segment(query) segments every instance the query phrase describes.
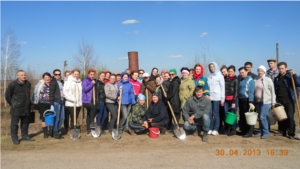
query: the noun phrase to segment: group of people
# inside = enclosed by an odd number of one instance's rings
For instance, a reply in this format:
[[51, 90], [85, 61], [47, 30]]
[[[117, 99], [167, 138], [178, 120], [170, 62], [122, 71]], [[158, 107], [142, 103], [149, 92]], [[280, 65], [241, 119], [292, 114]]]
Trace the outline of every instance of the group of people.
[[[120, 103], [121, 116], [119, 128], [133, 135], [146, 133], [149, 126], [158, 127], [162, 135], [168, 130], [172, 131], [174, 127], [172, 110], [177, 121], [179, 121], [181, 113], [184, 121], [183, 128], [187, 131], [192, 131], [194, 135], [199, 135], [203, 129], [202, 141], [208, 141], [208, 135], [218, 135], [221, 130], [228, 136], [238, 134], [245, 138], [255, 135], [265, 139], [270, 136], [270, 127], [267, 119], [267, 115], [271, 107], [278, 103], [284, 106], [288, 119], [284, 121], [278, 122], [278, 131], [276, 135], [287, 136], [292, 140], [295, 135], [295, 124], [294, 117], [296, 101], [292, 85], [292, 76], [297, 87], [300, 87], [300, 80], [292, 70], [288, 71], [286, 62], [277, 63], [276, 59], [272, 58], [267, 61], [269, 69], [262, 65], [257, 68], [257, 75], [252, 72], [252, 62], [246, 62], [243, 67], [237, 69], [240, 75], [236, 76], [236, 67], [232, 65], [219, 67], [215, 61], [208, 64], [208, 77], [204, 76], [204, 66], [198, 63], [193, 68], [181, 67], [181, 78], [175, 68], [168, 71], [163, 70], [160, 75], [157, 68], [153, 68], [150, 74], [141, 69], [132, 71], [128, 69], [121, 73], [114, 74], [109, 71], [100, 72], [96, 78], [96, 70], [90, 69], [83, 80], [79, 79], [80, 73], [79, 69], [64, 72], [64, 79], [59, 69], [55, 69], [52, 76], [48, 71], [42, 75], [42, 79], [36, 85], [30, 102], [30, 82], [26, 80], [26, 73], [22, 70], [18, 71], [16, 80], [9, 85], [5, 94], [6, 101], [11, 105], [11, 137], [14, 144], [19, 144], [17, 133], [19, 120], [21, 120], [22, 140], [34, 141], [28, 135], [28, 116], [33, 103], [39, 111], [43, 130], [44, 138], [52, 137], [56, 139], [63, 138], [59, 130], [63, 123], [66, 131], [74, 129], [74, 118], [77, 119], [82, 106], [87, 110], [86, 119], [87, 135], [91, 135], [91, 130], [97, 126], [101, 128], [102, 134], [107, 128], [110, 134], [115, 129], [118, 111], [118, 103]], [[259, 132], [254, 134], [254, 125], [247, 125], [245, 114], [251, 109], [256, 109], [259, 115]], [[54, 126], [48, 127], [45, 123], [43, 113], [48, 110], [54, 111], [56, 115]], [[235, 114], [239, 113], [239, 120], [230, 125], [225, 122], [226, 116], [229, 110]], [[235, 130], [239, 127], [240, 133]], [[107, 117], [110, 111], [110, 118]]]

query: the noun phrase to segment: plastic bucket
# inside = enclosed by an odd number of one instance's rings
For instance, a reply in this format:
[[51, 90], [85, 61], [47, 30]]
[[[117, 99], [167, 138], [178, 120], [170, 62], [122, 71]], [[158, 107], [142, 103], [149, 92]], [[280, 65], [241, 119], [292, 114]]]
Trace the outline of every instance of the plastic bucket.
[[271, 107], [270, 109], [267, 116], [268, 124], [271, 125], [275, 125], [277, 121], [277, 119], [273, 112], [272, 113]]
[[160, 133], [159, 128], [155, 127], [150, 127], [149, 130], [149, 137], [152, 138], [158, 138], [158, 137]]
[[255, 125], [257, 121], [258, 115], [258, 113], [254, 112], [250, 112], [250, 108], [248, 113], [247, 111], [245, 114], [246, 120], [248, 125]]
[[[236, 122], [237, 116], [237, 115], [229, 111], [228, 110], [227, 112], [225, 122], [230, 125], [232, 125]], [[231, 108], [227, 109], [229, 110]]]
[[50, 109], [48, 110], [46, 110], [43, 115], [45, 119], [45, 124], [49, 126], [50, 125], [54, 125], [55, 118], [56, 114], [55, 111], [51, 111]]
[[287, 116], [283, 106], [281, 104], [277, 103], [276, 102], [275, 108], [272, 109], [272, 110], [278, 121], [282, 121], [287, 119]]

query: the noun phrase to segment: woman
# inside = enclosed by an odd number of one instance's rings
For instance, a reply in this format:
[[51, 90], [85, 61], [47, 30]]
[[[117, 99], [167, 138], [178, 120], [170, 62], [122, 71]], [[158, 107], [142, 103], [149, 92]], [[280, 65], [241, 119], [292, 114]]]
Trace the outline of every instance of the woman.
[[165, 72], [163, 78], [163, 83], [162, 84], [164, 88], [166, 93], [167, 93], [168, 88], [169, 86], [170, 80], [170, 76], [169, 72]]
[[151, 79], [153, 81], [155, 81], [155, 78], [158, 73], [158, 69], [155, 67], [154, 67], [151, 72], [150, 80]]
[[[82, 83], [80, 79], [79, 78], [80, 74], [80, 70], [78, 69], [73, 69], [70, 76], [68, 76], [68, 80], [65, 83], [63, 88], [65, 96], [65, 106], [67, 106], [71, 117], [71, 129], [74, 129], [74, 117], [76, 121], [77, 121], [78, 116], [82, 105]], [[74, 104], [76, 107], [76, 116], [75, 118], [74, 116]]]
[[98, 79], [96, 83], [96, 100], [97, 106], [96, 104], [97, 112], [97, 125], [100, 126], [101, 130], [102, 133], [104, 130], [103, 126], [105, 121], [107, 117], [107, 113], [105, 101], [106, 98], [105, 93], [104, 87], [105, 85], [105, 74], [104, 72], [100, 72], [98, 76]]
[[186, 67], [182, 67], [184, 68], [181, 68], [182, 79], [181, 83], [179, 87], [179, 94], [181, 105], [181, 110], [184, 107], [186, 100], [193, 96], [194, 91], [195, 89], [195, 85], [194, 81], [193, 81], [191, 76], [189, 76], [190, 70]]
[[158, 127], [160, 130], [160, 134], [164, 135], [166, 131], [166, 127], [168, 123], [169, 119], [168, 113], [167, 112], [167, 108], [162, 101], [159, 100], [157, 93], [153, 93], [152, 100], [152, 102], [147, 110], [143, 119], [145, 125], [147, 126], [148, 123], [150, 123], [150, 126], [154, 127]]
[[96, 106], [93, 102], [93, 94], [97, 94], [95, 93], [93, 93], [93, 89], [96, 83], [95, 75], [96, 71], [92, 69], [90, 69], [87, 76], [82, 82], [82, 100], [83, 106], [87, 109], [86, 122], [87, 135], [91, 135], [91, 128], [95, 128], [94, 119], [96, 112]]
[[145, 103], [145, 99], [146, 99], [144, 95], [140, 93], [137, 98], [138, 98], [138, 104], [136, 104], [132, 107], [130, 116], [129, 117], [129, 131], [131, 135], [136, 135], [136, 133], [141, 133], [147, 130], [142, 126], [144, 121], [143, 122], [143, 118], [145, 114], [146, 110]]
[[[220, 124], [219, 131], [224, 130], [225, 128], [225, 124], [226, 126], [225, 122], [225, 118], [224, 114], [225, 114], [224, 110], [224, 106], [220, 105], [219, 104], [219, 108]], [[226, 65], [222, 65], [221, 69], [220, 69], [222, 76], [223, 74], [224, 80], [228, 74], [227, 68]], [[225, 133], [227, 132], [225, 129]]]
[[[224, 116], [226, 120], [226, 115], [229, 110], [233, 113], [236, 114], [237, 110], [237, 106], [238, 88], [238, 79], [236, 75], [235, 74], [235, 70], [236, 72], [235, 66], [232, 65], [228, 67], [228, 74], [225, 78], [225, 93], [224, 112]], [[232, 136], [236, 134], [237, 123], [236, 120], [232, 126], [230, 126], [225, 123], [225, 130], [227, 134], [227, 136]]]
[[138, 71], [133, 71], [131, 74], [130, 83], [132, 84], [134, 91], [135, 98], [137, 98], [137, 97], [140, 93], [141, 85], [139, 81], [138, 80]]
[[[32, 99], [32, 102], [37, 105], [40, 114], [40, 118], [42, 121], [41, 125], [43, 129], [44, 137], [44, 138], [48, 138], [48, 131], [47, 127], [45, 123], [45, 119], [43, 115], [45, 111], [50, 109], [51, 104], [50, 103], [50, 95], [49, 97], [50, 89], [50, 85], [51, 77], [50, 73], [46, 72], [42, 75], [42, 77], [43, 79], [39, 81], [37, 85], [35, 87]], [[53, 126], [49, 126], [49, 135], [52, 137]]]
[[160, 100], [163, 100], [164, 96], [163, 98], [163, 92], [161, 88], [162, 81], [162, 77], [159, 75], [157, 75], [155, 79], [156, 88], [155, 91], [157, 93]]
[[275, 106], [276, 100], [274, 85], [272, 79], [266, 76], [265, 77], [266, 72], [266, 68], [262, 65], [258, 67], [258, 76], [255, 82], [255, 94], [256, 110], [258, 111], [260, 120], [259, 123], [260, 133], [261, 139], [265, 139], [269, 137], [269, 127], [267, 117], [270, 108]]
[[107, 84], [110, 80], [111, 72], [107, 70], [106, 72], [105, 70], [105, 84]]
[[167, 100], [169, 101], [174, 113], [177, 120], [178, 121], [179, 121], [180, 115], [180, 107], [181, 105], [179, 95], [179, 88], [181, 81], [179, 77], [178, 78], [176, 69], [171, 69], [170, 72], [170, 77], [171, 75], [170, 82], [167, 94]]
[[[121, 100], [121, 107], [122, 117], [120, 121], [120, 126], [121, 130], [127, 131], [128, 129], [128, 117], [132, 105], [136, 104], [136, 102], [133, 87], [131, 83], [129, 81], [129, 74], [125, 72], [122, 72], [121, 77], [122, 78], [121, 82], [117, 85], [118, 89], [118, 100]], [[122, 87], [122, 95], [120, 95], [120, 87]]]
[[115, 84], [116, 77], [113, 73], [110, 77], [110, 81], [104, 86], [105, 94], [106, 97], [105, 102], [108, 109], [111, 114], [111, 118], [109, 124], [109, 130], [110, 134], [111, 134], [116, 122], [117, 116], [118, 107], [117, 102], [117, 97], [118, 91], [117, 84]]
[[219, 130], [220, 124], [219, 105], [224, 106], [225, 96], [225, 83], [224, 78], [221, 73], [217, 64], [218, 63], [212, 62], [208, 65], [210, 73], [208, 78], [208, 82], [210, 90], [211, 109], [210, 114], [211, 125], [208, 134], [216, 135], [220, 134], [218, 132]]
[[222, 75], [225, 77], [228, 75], [228, 71], [226, 65], [222, 65], [221, 69], [220, 70]]
[[204, 69], [202, 65], [198, 63], [194, 66], [193, 77], [193, 79], [195, 83], [195, 86], [203, 86], [204, 88], [204, 94], [207, 99], [209, 99], [210, 94], [209, 89], [209, 87], [207, 82], [207, 78], [203, 76], [204, 72]]
[[[141, 88], [140, 93], [144, 94], [146, 97], [146, 102], [147, 100], [146, 105], [147, 105], [146, 107], [150, 105], [152, 101], [152, 93], [154, 93], [156, 88], [156, 85], [154, 80], [153, 82], [150, 78], [148, 73], [146, 71], [143, 75], [143, 79]], [[147, 97], [148, 95], [148, 99]]]

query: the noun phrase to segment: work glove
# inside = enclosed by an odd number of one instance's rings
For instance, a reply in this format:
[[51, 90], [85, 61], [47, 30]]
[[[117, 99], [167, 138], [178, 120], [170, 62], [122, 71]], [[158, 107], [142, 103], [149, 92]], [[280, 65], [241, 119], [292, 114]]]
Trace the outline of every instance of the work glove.
[[255, 106], [251, 103], [249, 103], [250, 110], [254, 110], [255, 108]]
[[50, 110], [53, 111], [54, 111], [54, 107], [55, 106], [51, 105]]

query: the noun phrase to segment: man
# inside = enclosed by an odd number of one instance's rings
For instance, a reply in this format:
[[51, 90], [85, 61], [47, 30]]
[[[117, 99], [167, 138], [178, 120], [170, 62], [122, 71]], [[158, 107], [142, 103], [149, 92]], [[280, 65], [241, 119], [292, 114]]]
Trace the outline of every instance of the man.
[[143, 80], [143, 78], [144, 71], [145, 70], [141, 69], [137, 72], [139, 72], [138, 76], [138, 80], [141, 84]]
[[275, 77], [277, 77], [279, 73], [277, 68], [276, 65], [277, 60], [275, 58], [271, 58], [267, 60], [269, 68], [271, 69], [267, 70], [266, 75], [268, 77], [270, 77], [274, 82]]
[[121, 81], [121, 74], [122, 73], [118, 72], [116, 74], [116, 84], [120, 83]]
[[[294, 139], [295, 133], [295, 120], [294, 122], [295, 105], [296, 101], [293, 89], [291, 77], [293, 73], [293, 75], [295, 86], [300, 88], [300, 80], [297, 76], [292, 70], [288, 71], [287, 70], [287, 63], [285, 62], [279, 62], [277, 66], [279, 73], [279, 75], [274, 79], [274, 83], [276, 98], [276, 102], [279, 103], [284, 106], [285, 111], [287, 115], [287, 120], [282, 121], [278, 123], [279, 128], [282, 132], [282, 136], [286, 136], [287, 133], [290, 139]], [[296, 88], [297, 92], [298, 94], [298, 92], [297, 88]], [[277, 136], [279, 135], [281, 134], [277, 134]]]
[[203, 96], [204, 91], [203, 86], [196, 86], [195, 91], [194, 90], [195, 95], [187, 100], [184, 106], [182, 111], [185, 122], [184, 121], [184, 126], [185, 130], [194, 130], [194, 135], [199, 134], [198, 131], [197, 126], [202, 124], [203, 130], [204, 130], [204, 134], [202, 140], [203, 142], [207, 142], [208, 138], [208, 132], [210, 128], [210, 120], [209, 113], [211, 108], [211, 104], [210, 100], [206, 99], [204, 95]]
[[247, 72], [248, 72], [248, 76], [251, 76], [252, 79], [256, 79], [257, 77], [257, 75], [251, 72], [253, 66], [252, 62], [245, 62], [244, 66]]
[[59, 130], [64, 120], [65, 116], [64, 99], [63, 90], [63, 86], [64, 82], [61, 78], [61, 72], [59, 69], [55, 69], [53, 72], [53, 76], [50, 83], [50, 90], [49, 95], [51, 107], [52, 112], [53, 111], [55, 111], [56, 115], [55, 122], [53, 128], [54, 137], [55, 139], [59, 139], [64, 138], [59, 134]]
[[30, 137], [29, 138], [28, 132], [29, 122], [30, 104], [31, 106], [30, 99], [30, 92], [31, 86], [30, 82], [26, 80], [26, 75], [25, 71], [21, 70], [18, 70], [17, 75], [17, 79], [9, 84], [9, 85], [6, 90], [5, 97], [6, 100], [11, 107], [10, 113], [12, 117], [11, 118], [11, 138], [13, 142], [13, 144], [17, 144], [16, 145], [20, 143], [18, 139], [18, 127], [19, 119], [21, 122], [21, 130], [22, 140], [25, 141], [34, 141], [34, 139]]

